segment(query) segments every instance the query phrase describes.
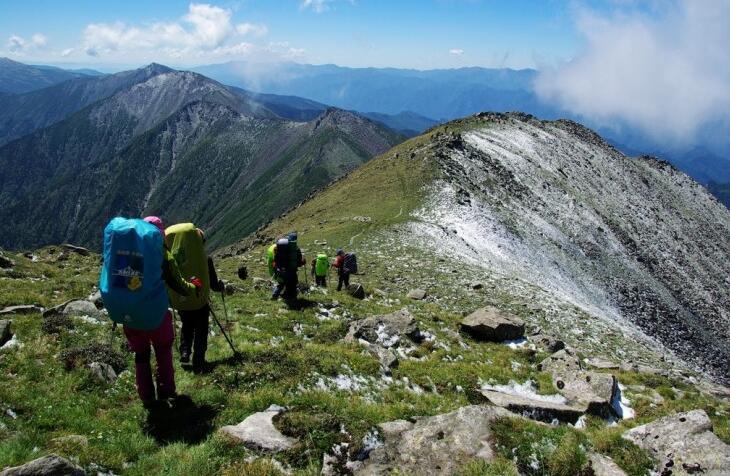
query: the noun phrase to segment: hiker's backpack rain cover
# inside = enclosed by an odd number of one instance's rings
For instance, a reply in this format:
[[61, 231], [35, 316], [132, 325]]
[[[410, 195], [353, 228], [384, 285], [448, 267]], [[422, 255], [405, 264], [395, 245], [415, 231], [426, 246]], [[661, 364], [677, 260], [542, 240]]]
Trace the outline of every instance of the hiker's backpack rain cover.
[[109, 222], [104, 231], [103, 256], [103, 263], [99, 286], [103, 301], [111, 319], [133, 329], [150, 330], [159, 327], [168, 308], [168, 299], [165, 285], [162, 278], [163, 236], [157, 227], [140, 219], [129, 219], [117, 217]]

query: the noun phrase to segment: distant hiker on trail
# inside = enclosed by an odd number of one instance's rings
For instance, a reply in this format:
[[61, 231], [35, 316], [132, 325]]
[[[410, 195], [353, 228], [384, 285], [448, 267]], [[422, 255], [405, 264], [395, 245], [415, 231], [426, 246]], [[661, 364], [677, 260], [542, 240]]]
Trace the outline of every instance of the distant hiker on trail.
[[338, 280], [337, 290], [341, 292], [343, 284], [347, 288], [350, 284], [350, 275], [358, 272], [356, 255], [353, 253], [345, 253], [343, 249], [338, 249], [336, 253], [336, 257], [332, 265], [337, 270], [339, 279]]
[[[169, 302], [166, 287], [171, 288], [181, 295], [189, 296], [197, 294], [203, 283], [197, 278], [188, 282], [183, 279], [172, 256], [165, 245], [163, 222], [157, 217], [147, 217], [143, 220], [116, 217], [104, 229], [104, 263], [100, 279], [100, 291], [110, 317], [114, 322], [121, 323], [130, 348], [135, 354], [136, 384], [139, 397], [147, 405], [152, 403], [156, 397], [161, 400], [176, 396], [172, 355], [174, 336], [172, 315], [168, 308]], [[157, 365], [156, 381], [157, 388], [155, 393], [150, 362], [151, 354], [151, 345], [154, 349]]]
[[203, 283], [200, 292], [194, 295], [181, 295], [173, 289], [168, 290], [172, 307], [178, 311], [182, 325], [180, 348], [180, 362], [186, 364], [190, 362], [192, 351], [192, 363], [194, 368], [201, 369], [206, 365], [205, 355], [207, 347], [210, 311], [209, 299], [211, 290], [221, 293], [224, 289], [224, 283], [218, 279], [212, 258], [205, 252], [205, 237], [204, 232], [191, 223], [184, 223], [171, 226], [166, 229], [166, 242], [183, 277], [188, 279], [197, 278]]
[[290, 301], [296, 300], [297, 296], [298, 276], [298, 269], [306, 264], [301, 252], [297, 244], [297, 232], [292, 232], [285, 238], [278, 240], [275, 251], [273, 264], [279, 283], [276, 287], [273, 294], [272, 299], [277, 299], [282, 292], [285, 300]]
[[322, 252], [317, 254], [315, 259], [312, 261], [311, 270], [311, 274], [315, 281], [316, 286], [327, 287], [326, 281], [327, 275], [330, 267], [329, 259], [326, 254]]

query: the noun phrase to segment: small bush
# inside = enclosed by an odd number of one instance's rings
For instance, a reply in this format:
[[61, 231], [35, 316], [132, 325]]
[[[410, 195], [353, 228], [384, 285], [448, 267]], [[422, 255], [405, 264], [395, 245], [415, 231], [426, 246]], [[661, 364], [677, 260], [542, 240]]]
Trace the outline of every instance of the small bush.
[[59, 359], [68, 371], [95, 362], [105, 363], [109, 365], [118, 373], [127, 368], [127, 360], [125, 355], [121, 352], [108, 345], [98, 343], [94, 343], [86, 346], [76, 347], [64, 350], [59, 355]]
[[53, 335], [58, 335], [64, 330], [70, 330], [74, 328], [74, 324], [72, 320], [69, 316], [58, 314], [45, 317], [41, 326], [42, 331], [46, 334]]
[[493, 461], [489, 462], [482, 460], [475, 460], [463, 465], [456, 474], [459, 476], [518, 476], [518, 472], [514, 464], [510, 461], [503, 458], [498, 458]]
[[631, 442], [625, 439], [621, 436], [625, 429], [621, 428], [605, 428], [597, 431], [591, 435], [594, 449], [597, 452], [611, 457], [617, 465], [621, 467], [627, 474], [636, 476], [648, 474], [652, 470], [654, 466], [653, 462], [646, 452]]

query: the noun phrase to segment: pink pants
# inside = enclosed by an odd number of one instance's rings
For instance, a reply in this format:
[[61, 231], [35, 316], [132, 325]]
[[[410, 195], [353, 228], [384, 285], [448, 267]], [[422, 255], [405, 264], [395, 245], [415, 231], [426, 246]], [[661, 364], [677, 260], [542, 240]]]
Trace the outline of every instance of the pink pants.
[[161, 325], [156, 329], [148, 331], [132, 329], [125, 326], [124, 330], [130, 349], [135, 352], [136, 384], [139, 397], [144, 401], [155, 400], [155, 389], [152, 378], [152, 371], [150, 361], [151, 355], [150, 344], [154, 349], [157, 365], [156, 381], [157, 385], [157, 398], [162, 399], [173, 397], [176, 393], [172, 357], [172, 350], [174, 339], [172, 315], [168, 309]]

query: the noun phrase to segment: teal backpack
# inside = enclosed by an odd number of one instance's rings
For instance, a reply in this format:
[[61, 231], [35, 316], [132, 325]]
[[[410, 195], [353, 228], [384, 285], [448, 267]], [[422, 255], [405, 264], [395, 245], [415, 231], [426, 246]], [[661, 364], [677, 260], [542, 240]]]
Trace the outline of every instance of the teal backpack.
[[113, 321], [137, 330], [152, 330], [160, 326], [169, 306], [166, 288], [162, 275], [162, 265], [164, 252], [163, 237], [157, 227], [140, 219], [129, 219], [117, 217], [109, 222], [104, 231], [103, 256], [103, 264], [99, 286], [104, 305]]

